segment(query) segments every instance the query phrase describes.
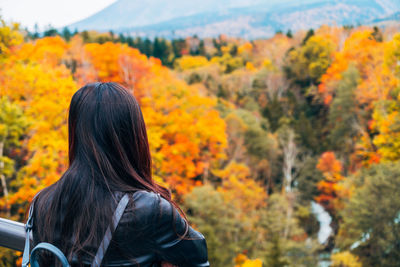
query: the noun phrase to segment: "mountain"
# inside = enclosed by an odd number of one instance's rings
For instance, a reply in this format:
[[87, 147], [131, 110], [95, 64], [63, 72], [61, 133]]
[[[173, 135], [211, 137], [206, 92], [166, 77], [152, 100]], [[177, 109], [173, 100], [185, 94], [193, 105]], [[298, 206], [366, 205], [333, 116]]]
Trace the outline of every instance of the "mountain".
[[382, 18], [376, 19], [375, 18], [374, 23], [381, 23], [392, 22], [397, 23], [395, 22], [399, 23], [400, 21], [400, 11], [398, 12], [396, 12], [388, 16]]
[[272, 35], [277, 31], [298, 30], [303, 29], [316, 28], [323, 24], [354, 25], [373, 23], [381, 19], [396, 17], [396, 12], [400, 12], [400, 0], [394, 0], [250, 0], [189, 0], [148, 0], [144, 1], [132, 0], [119, 0], [92, 16], [68, 26], [72, 29], [122, 32], [127, 34], [152, 37], [157, 36], [173, 38], [197, 35], [201, 37], [216, 36], [222, 33], [232, 36], [244, 37], [250, 39], [268, 37]]
[[148, 0], [144, 1], [140, 0], [118, 0], [109, 6], [88, 18], [70, 25], [71, 28], [77, 28], [78, 30], [87, 29], [102, 30], [117, 29], [123, 27], [133, 27], [149, 25], [180, 17], [193, 15], [197, 13], [215, 11], [217, 10], [222, 11], [233, 7], [250, 6], [260, 4], [264, 1], [260, 0], [253, 0], [247, 1], [243, 5], [241, 0], [191, 0], [187, 1], [183, 0]]

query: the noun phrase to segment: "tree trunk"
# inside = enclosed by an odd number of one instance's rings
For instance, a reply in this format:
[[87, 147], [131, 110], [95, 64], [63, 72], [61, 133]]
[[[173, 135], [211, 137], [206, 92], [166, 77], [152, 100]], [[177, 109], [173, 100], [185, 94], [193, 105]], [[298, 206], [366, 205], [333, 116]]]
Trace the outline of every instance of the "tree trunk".
[[[4, 165], [4, 163], [1, 159], [0, 162], [0, 176], [1, 182], [3, 189], [3, 193], [6, 200], [8, 196], [8, 190], [7, 186], [6, 179], [3, 173]], [[0, 142], [0, 158], [3, 157], [4, 142]]]

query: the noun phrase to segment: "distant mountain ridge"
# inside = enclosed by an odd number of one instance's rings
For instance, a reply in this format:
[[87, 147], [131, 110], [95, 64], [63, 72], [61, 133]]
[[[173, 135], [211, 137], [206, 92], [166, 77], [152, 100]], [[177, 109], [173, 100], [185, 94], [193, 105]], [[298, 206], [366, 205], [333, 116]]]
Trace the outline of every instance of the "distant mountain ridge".
[[398, 12], [396, 12], [386, 17], [380, 18], [373, 21], [375, 22], [386, 22], [390, 21], [395, 22], [400, 22], [400, 11]]
[[400, 0], [304, 0], [300, 2], [296, 0], [249, 0], [244, 3], [240, 0], [192, 0], [188, 1], [180, 0], [148, 0], [144, 1], [132, 0], [119, 0], [108, 7], [88, 18], [68, 26], [70, 29], [108, 31], [120, 32], [135, 35], [152, 37], [157, 36], [163, 36], [169, 38], [174, 38], [195, 35], [202, 37], [209, 37], [224, 34], [252, 39], [269, 37], [279, 30], [283, 31], [316, 28], [323, 24], [354, 25], [372, 23], [389, 18], [398, 19], [396, 12], [400, 12]]

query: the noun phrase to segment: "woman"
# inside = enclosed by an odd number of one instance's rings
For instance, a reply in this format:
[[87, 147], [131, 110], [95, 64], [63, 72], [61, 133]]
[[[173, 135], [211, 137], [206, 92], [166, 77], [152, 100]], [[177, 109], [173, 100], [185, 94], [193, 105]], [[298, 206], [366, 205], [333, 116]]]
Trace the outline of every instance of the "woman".
[[[34, 243], [47, 242], [56, 246], [65, 254], [72, 266], [86, 266], [92, 262], [108, 226], [112, 224], [113, 213], [124, 194], [128, 193], [129, 197], [128, 205], [124, 212], [112, 237], [111, 242], [101, 261], [102, 266], [148, 266], [175, 265], [180, 267], [189, 266], [208, 266], [206, 242], [203, 236], [188, 225], [185, 217], [181, 217], [179, 208], [172, 200], [168, 190], [154, 182], [151, 173], [151, 158], [145, 125], [138, 102], [130, 92], [116, 83], [92, 83], [81, 88], [73, 96], [70, 104], [68, 125], [69, 131], [69, 168], [56, 183], [42, 190], [35, 198], [33, 212], [33, 233]], [[43, 251], [40, 261], [40, 266], [49, 266], [54, 264], [55, 259]]]

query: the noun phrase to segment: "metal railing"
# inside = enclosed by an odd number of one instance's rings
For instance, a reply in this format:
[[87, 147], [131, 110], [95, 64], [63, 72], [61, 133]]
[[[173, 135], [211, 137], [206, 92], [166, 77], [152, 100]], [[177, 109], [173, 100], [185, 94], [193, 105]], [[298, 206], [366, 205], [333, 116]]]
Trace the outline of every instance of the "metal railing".
[[19, 251], [23, 251], [24, 247], [25, 239], [25, 225], [22, 223], [2, 218], [0, 218], [0, 246], [8, 248]]

